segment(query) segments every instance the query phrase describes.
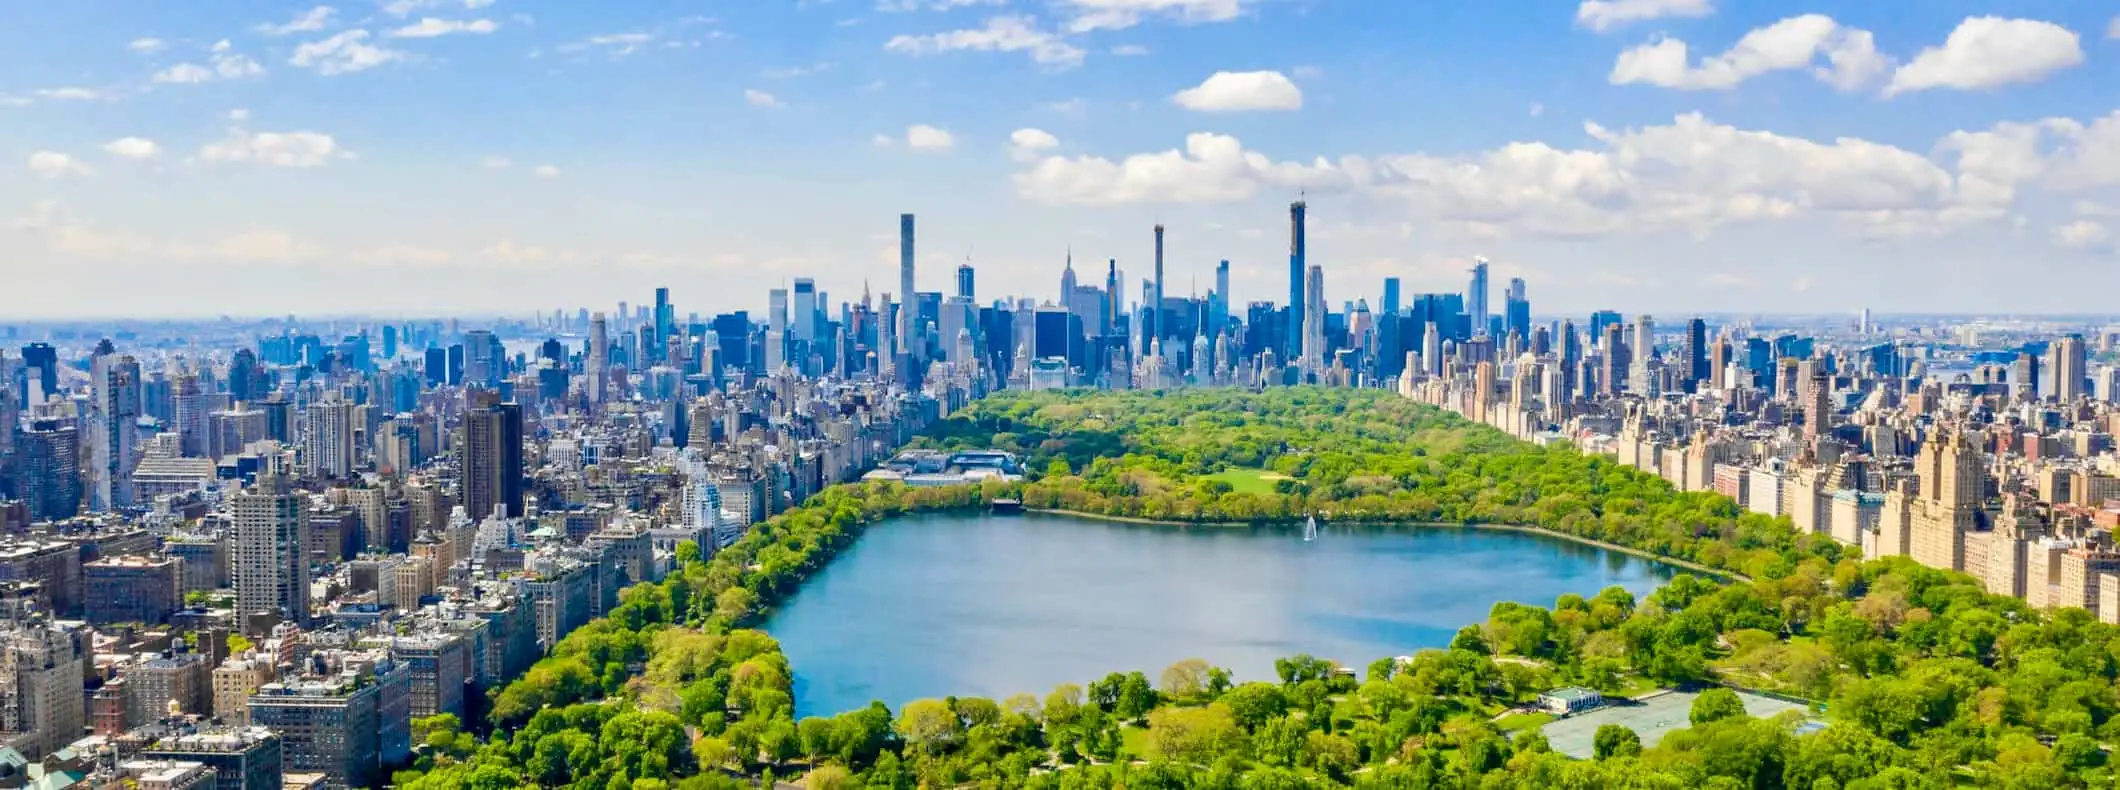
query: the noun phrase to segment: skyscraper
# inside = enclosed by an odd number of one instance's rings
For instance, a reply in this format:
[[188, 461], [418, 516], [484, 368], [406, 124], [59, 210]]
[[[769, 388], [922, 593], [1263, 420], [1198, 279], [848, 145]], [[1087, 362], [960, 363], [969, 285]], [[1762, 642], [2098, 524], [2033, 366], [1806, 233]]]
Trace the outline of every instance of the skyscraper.
[[766, 368], [769, 373], [780, 371], [787, 363], [786, 358], [789, 315], [787, 289], [769, 289], [769, 318], [765, 350]]
[[1305, 319], [1305, 278], [1307, 265], [1306, 232], [1307, 202], [1300, 200], [1290, 204], [1290, 241], [1289, 284], [1290, 288], [1288, 305], [1289, 319], [1284, 360], [1298, 360], [1303, 351]]
[[1326, 366], [1325, 331], [1326, 304], [1323, 292], [1323, 274], [1321, 265], [1313, 265], [1308, 268], [1306, 283], [1306, 300], [1302, 358], [1305, 371], [1313, 375], [1322, 373]]
[[307, 409], [304, 442], [305, 469], [311, 476], [343, 480], [352, 478], [356, 463], [355, 404], [333, 397], [310, 405]]
[[968, 300], [975, 298], [975, 270], [968, 262], [959, 266], [957, 270], [957, 290], [956, 295]]
[[[900, 216], [900, 294], [907, 308], [915, 303], [915, 214], [907, 213]], [[916, 318], [912, 309], [900, 309], [897, 337], [899, 345], [897, 353], [913, 354]]]
[[282, 475], [275, 471], [258, 474], [257, 483], [233, 496], [230, 576], [236, 592], [238, 616], [246, 618], [259, 613], [271, 613], [280, 620], [306, 625], [309, 612], [309, 564], [303, 544], [307, 511], [305, 498], [292, 490]]
[[2054, 397], [2062, 403], [2072, 403], [2086, 396], [2086, 382], [2088, 375], [2086, 360], [2086, 346], [2081, 335], [2071, 334], [2055, 341], [2052, 346], [2053, 359], [2050, 366], [2054, 380]]
[[518, 518], [524, 515], [524, 494], [523, 415], [519, 404], [500, 402], [498, 393], [480, 390], [468, 392], [470, 407], [465, 416], [463, 443], [463, 498], [466, 512], [480, 518], [497, 513], [509, 518]]
[[591, 317], [588, 345], [585, 355], [585, 364], [588, 368], [586, 380], [591, 404], [604, 402], [608, 389], [609, 361], [608, 357], [609, 343], [606, 317], [601, 311]]
[[89, 419], [90, 439], [88, 480], [89, 512], [105, 512], [132, 504], [131, 476], [139, 455], [139, 421], [142, 406], [140, 367], [133, 357], [117, 355], [107, 339], [96, 347], [91, 362], [93, 397]]
[[505, 351], [498, 337], [490, 330], [476, 329], [464, 333], [464, 379], [471, 383], [494, 388], [505, 376], [506, 369]]
[[[58, 386], [58, 368], [56, 348], [46, 343], [38, 342], [25, 345], [22, 349], [25, 385], [22, 389], [21, 397], [24, 406], [32, 406], [54, 396]], [[33, 393], [31, 385], [36, 387]]]
[[792, 312], [784, 317], [788, 324], [782, 328], [789, 330], [792, 339], [808, 344], [814, 344], [816, 340], [816, 320], [819, 305], [814, 281], [810, 278], [796, 278], [793, 282], [793, 299]]
[[1701, 382], [1708, 380], [1711, 372], [1709, 356], [1707, 348], [1707, 337], [1705, 321], [1698, 317], [1688, 320], [1685, 339], [1683, 378], [1683, 389], [1688, 392], [1697, 391]]
[[1472, 336], [1477, 337], [1487, 334], [1489, 325], [1488, 294], [1489, 263], [1484, 257], [1475, 259], [1475, 263], [1471, 270], [1471, 279], [1467, 293], [1466, 304], [1470, 319]]
[[1504, 335], [1513, 333], [1527, 340], [1531, 333], [1530, 310], [1526, 282], [1521, 278], [1511, 278], [1505, 296]]
[[1630, 376], [1634, 391], [1649, 394], [1656, 394], [1656, 383], [1651, 378], [1651, 363], [1656, 361], [1654, 319], [1650, 314], [1639, 314], [1636, 320], [1633, 339], [1630, 349], [1633, 372]]
[[1150, 317], [1150, 326], [1146, 328], [1150, 339], [1160, 339], [1169, 334], [1163, 318], [1165, 290], [1165, 270], [1164, 261], [1165, 239], [1165, 227], [1158, 223], [1154, 228], [1154, 279], [1151, 300], [1147, 313]]
[[16, 454], [17, 496], [26, 504], [31, 521], [61, 520], [78, 515], [83, 495], [78, 433], [73, 425], [58, 419], [33, 420], [19, 439]]
[[1231, 314], [1230, 277], [1230, 265], [1227, 259], [1219, 261], [1216, 269], [1215, 289], [1216, 299], [1211, 306], [1211, 328], [1213, 332], [1219, 334], [1223, 328], [1228, 325]]
[[[657, 287], [654, 294], [653, 335], [646, 353], [653, 358], [660, 358], [661, 352], [674, 330], [674, 307], [671, 303], [669, 289], [665, 287]], [[679, 361], [663, 359], [667, 363], [676, 363]]]
[[1383, 292], [1379, 305], [1381, 314], [1396, 314], [1400, 308], [1400, 294], [1401, 283], [1399, 277], [1386, 277], [1383, 282]]

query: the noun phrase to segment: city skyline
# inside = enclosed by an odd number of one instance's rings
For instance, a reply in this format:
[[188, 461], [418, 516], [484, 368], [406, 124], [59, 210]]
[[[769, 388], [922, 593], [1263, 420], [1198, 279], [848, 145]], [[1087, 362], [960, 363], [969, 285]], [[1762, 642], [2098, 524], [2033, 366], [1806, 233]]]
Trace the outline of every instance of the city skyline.
[[1167, 292], [1205, 295], [1228, 259], [1233, 305], [1287, 299], [1285, 205], [1300, 198], [1311, 206], [1308, 261], [1321, 267], [1329, 303], [1376, 298], [1391, 276], [1409, 293], [1460, 291], [1474, 256], [1491, 259], [1493, 282], [1527, 279], [1540, 314], [1630, 313], [2083, 313], [2097, 308], [2076, 293], [2119, 285], [2120, 115], [2096, 89], [2115, 75], [2112, 12], [2057, 2], [1936, 3], [1914, 15], [1842, 2], [1767, 10], [1692, 0], [1592, 0], [1522, 18], [1357, 4], [1211, 0], [810, 3], [747, 7], [664, 1], [594, 9], [525, 0], [400, 0], [390, 3], [276, 4], [180, 13], [133, 2], [69, 4], [1, 33], [0, 148], [0, 273], [31, 298], [10, 307], [11, 318], [509, 314], [630, 301], [659, 286], [699, 313], [763, 308], [763, 292], [805, 277], [839, 301], [896, 290], [896, 213], [920, 216], [917, 290], [949, 293], [959, 264], [975, 266], [979, 296], [1052, 297], [1068, 252], [1092, 264], [1114, 258], [1135, 283], [1153, 271], [1153, 226], [1168, 227]]

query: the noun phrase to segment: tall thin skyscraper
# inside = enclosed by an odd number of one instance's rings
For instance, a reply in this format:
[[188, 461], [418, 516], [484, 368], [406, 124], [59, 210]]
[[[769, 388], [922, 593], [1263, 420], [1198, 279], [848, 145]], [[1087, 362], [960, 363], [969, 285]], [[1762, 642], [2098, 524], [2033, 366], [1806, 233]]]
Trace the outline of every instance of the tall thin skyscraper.
[[1489, 333], [1488, 287], [1489, 279], [1489, 262], [1484, 258], [1475, 258], [1475, 263], [1471, 270], [1471, 281], [1468, 289], [1466, 301], [1467, 311], [1471, 321], [1471, 333], [1473, 337], [1478, 337]]
[[1160, 339], [1168, 334], [1163, 316], [1165, 289], [1165, 270], [1164, 261], [1165, 239], [1165, 227], [1158, 223], [1154, 228], [1154, 280], [1151, 301], [1147, 313], [1150, 317], [1149, 338]]
[[523, 415], [519, 404], [501, 402], [498, 393], [473, 389], [466, 394], [470, 401], [463, 427], [463, 503], [467, 513], [481, 519], [497, 512], [508, 518], [523, 517], [525, 504], [524, 493]]
[[769, 319], [766, 337], [765, 358], [766, 370], [770, 373], [777, 372], [786, 365], [786, 356], [788, 332], [788, 290], [777, 288], [769, 290]]
[[1212, 306], [1211, 322], [1214, 332], [1219, 334], [1223, 327], [1228, 325], [1231, 313], [1230, 278], [1230, 265], [1227, 259], [1219, 261], [1216, 270], [1215, 291], [1217, 299]]
[[975, 298], [975, 270], [968, 262], [959, 266], [957, 270], [957, 296], [970, 300]]
[[93, 376], [90, 427], [89, 512], [105, 512], [132, 504], [131, 476], [140, 453], [138, 423], [142, 407], [140, 367], [134, 357], [117, 355], [106, 339], [99, 344], [92, 356], [91, 371]]
[[1379, 306], [1382, 314], [1396, 314], [1400, 308], [1401, 286], [1400, 277], [1386, 277], [1383, 282], [1383, 291]]
[[900, 311], [897, 336], [899, 346], [897, 353], [912, 354], [915, 322], [915, 311], [910, 309], [915, 302], [915, 214], [905, 213], [900, 216], [900, 293], [904, 306]]
[[792, 311], [783, 317], [787, 323], [781, 328], [788, 331], [793, 339], [807, 343], [814, 343], [819, 303], [814, 281], [810, 278], [796, 278], [793, 282], [793, 300]]
[[1312, 265], [1307, 269], [1305, 321], [1303, 341], [1304, 351], [1303, 359], [1306, 371], [1314, 375], [1322, 372], [1327, 365], [1325, 354], [1325, 328], [1326, 305], [1323, 290], [1323, 274], [1321, 265]]
[[1423, 321], [1422, 356], [1422, 363], [1426, 373], [1431, 376], [1440, 376], [1443, 370], [1442, 338], [1439, 326], [1434, 320]]
[[1109, 323], [1103, 330], [1107, 336], [1119, 336], [1118, 323], [1123, 313], [1123, 308], [1120, 284], [1121, 277], [1116, 267], [1116, 259], [1111, 259], [1108, 263], [1106, 294], [1109, 301], [1108, 311]]
[[1290, 292], [1288, 304], [1289, 320], [1284, 360], [1299, 360], [1303, 351], [1303, 330], [1305, 326], [1305, 278], [1307, 263], [1305, 230], [1306, 226], [1307, 202], [1300, 200], [1290, 204]]
[[588, 367], [586, 379], [588, 390], [588, 400], [592, 403], [603, 403], [608, 393], [609, 352], [608, 324], [603, 312], [595, 312], [590, 320], [589, 339], [583, 363]]
[[[661, 351], [674, 331], [674, 308], [670, 301], [670, 295], [668, 287], [657, 287], [654, 293], [653, 336], [645, 352], [653, 359], [661, 359]], [[661, 360], [677, 364], [679, 360]]]
[[280, 473], [276, 470], [258, 475], [256, 484], [233, 495], [230, 576], [236, 595], [238, 620], [261, 612], [270, 613], [287, 622], [307, 624], [309, 612], [309, 563], [303, 543], [307, 513], [306, 498], [293, 491]]

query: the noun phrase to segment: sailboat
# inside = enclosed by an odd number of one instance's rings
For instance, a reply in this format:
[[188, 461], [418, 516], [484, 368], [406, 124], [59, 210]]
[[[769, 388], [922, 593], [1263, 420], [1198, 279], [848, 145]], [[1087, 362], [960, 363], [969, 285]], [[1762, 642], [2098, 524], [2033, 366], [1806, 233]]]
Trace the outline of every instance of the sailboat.
[[1311, 514], [1306, 523], [1302, 539], [1306, 542], [1316, 541], [1318, 533], [1318, 526], [1315, 514]]

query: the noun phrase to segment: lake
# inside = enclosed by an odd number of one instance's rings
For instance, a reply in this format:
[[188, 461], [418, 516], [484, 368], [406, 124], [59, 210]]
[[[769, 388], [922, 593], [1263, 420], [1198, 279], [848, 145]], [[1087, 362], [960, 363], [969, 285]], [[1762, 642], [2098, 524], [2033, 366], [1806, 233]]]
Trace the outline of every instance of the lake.
[[1238, 681], [1274, 679], [1273, 660], [1302, 652], [1333, 659], [1359, 670], [1378, 658], [1445, 646], [1460, 627], [1483, 621], [1495, 601], [1548, 605], [1565, 592], [1588, 596], [1616, 584], [1644, 596], [1678, 571], [1662, 563], [1543, 535], [1449, 527], [1321, 526], [1318, 540], [1305, 543], [1296, 529], [1148, 526], [1055, 515], [919, 515], [878, 523], [767, 620], [764, 627], [779, 640], [794, 669], [797, 715], [830, 715], [879, 699], [894, 708], [923, 697], [1043, 695], [1062, 682], [1086, 683], [1112, 671], [1144, 671], [1153, 684], [1169, 664], [1194, 656], [1232, 670]]

